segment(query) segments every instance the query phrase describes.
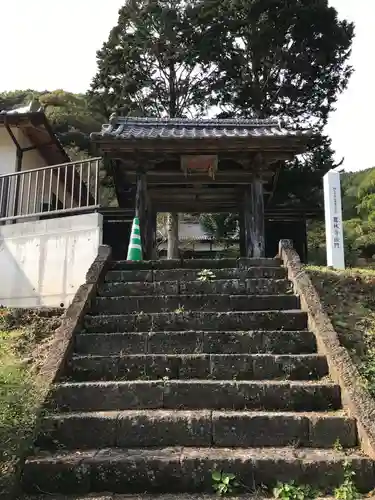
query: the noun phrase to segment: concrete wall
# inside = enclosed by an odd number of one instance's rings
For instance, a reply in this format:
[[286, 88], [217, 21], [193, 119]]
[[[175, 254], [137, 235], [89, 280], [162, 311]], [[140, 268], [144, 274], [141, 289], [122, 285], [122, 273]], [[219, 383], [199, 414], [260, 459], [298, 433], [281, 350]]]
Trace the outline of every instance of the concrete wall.
[[53, 307], [70, 304], [79, 286], [84, 283], [86, 273], [97, 254], [99, 246], [102, 242], [102, 216], [98, 214], [87, 214], [41, 221], [26, 222], [10, 225], [0, 226], [0, 305], [12, 307], [35, 307], [44, 306]]

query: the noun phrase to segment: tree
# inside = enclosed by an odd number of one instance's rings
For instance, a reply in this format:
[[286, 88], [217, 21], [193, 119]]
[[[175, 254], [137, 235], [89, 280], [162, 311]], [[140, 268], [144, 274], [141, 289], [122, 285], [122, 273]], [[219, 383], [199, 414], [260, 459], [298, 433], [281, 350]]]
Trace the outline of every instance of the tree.
[[223, 241], [233, 237], [237, 233], [238, 229], [238, 217], [236, 214], [226, 213], [218, 213], [216, 214], [206, 213], [200, 215], [199, 221], [202, 228], [209, 236], [215, 240], [219, 241]]
[[231, 114], [261, 118], [276, 116], [282, 118], [292, 118], [297, 122], [324, 124], [337, 99], [338, 93], [346, 88], [352, 69], [348, 64], [354, 31], [353, 24], [338, 20], [337, 11], [328, 5], [327, 0], [230, 0], [202, 0], [199, 20], [206, 29], [206, 37], [212, 44], [208, 57], [216, 64], [214, 102]]
[[[215, 69], [213, 90], [210, 103], [219, 106], [223, 117], [230, 116], [261, 118], [277, 117], [282, 120], [292, 118], [295, 125], [310, 124], [318, 133], [322, 131], [340, 93], [346, 88], [352, 69], [348, 63], [354, 31], [353, 24], [338, 19], [336, 10], [328, 5], [327, 0], [202, 0], [198, 20], [205, 31], [205, 41], [210, 40], [210, 52], [208, 56]], [[284, 166], [279, 176], [277, 188], [271, 203], [317, 204], [322, 202], [322, 175], [335, 165], [329, 138], [324, 137], [316, 140], [306, 155]]]
[[322, 185], [322, 176], [329, 170], [338, 166], [334, 159], [334, 152], [331, 146], [331, 139], [323, 135], [319, 135], [310, 144], [306, 153], [297, 157], [292, 161], [282, 165], [278, 174], [275, 192], [274, 192], [269, 202], [275, 205], [301, 206], [306, 207], [311, 206], [316, 207], [323, 206]]
[[108, 40], [97, 53], [98, 71], [93, 80], [89, 94], [91, 101], [96, 108], [108, 115], [121, 109], [131, 114], [175, 117], [201, 113], [206, 110], [210, 78], [209, 62], [202, 64], [201, 50], [208, 52], [209, 48], [203, 49], [203, 44], [197, 44], [193, 16], [195, 11], [194, 2], [187, 3], [183, 0], [165, 0], [143, 1], [128, 0], [119, 12], [118, 25], [111, 30]]
[[360, 183], [358, 187], [357, 194], [358, 205], [357, 206], [357, 210], [361, 217], [370, 221], [375, 222], [375, 169], [370, 169], [366, 174], [363, 179]]

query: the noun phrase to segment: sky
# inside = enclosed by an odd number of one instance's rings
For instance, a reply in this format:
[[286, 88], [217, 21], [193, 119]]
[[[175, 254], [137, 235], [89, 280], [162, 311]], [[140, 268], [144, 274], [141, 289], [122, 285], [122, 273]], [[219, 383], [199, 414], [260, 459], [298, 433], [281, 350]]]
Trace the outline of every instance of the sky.
[[[124, 0], [65, 0], [61, 2], [46, 0], [15, 0], [11, 2], [3, 0], [0, 10], [1, 17], [0, 42], [0, 91], [31, 88], [38, 90], [47, 90], [61, 89], [74, 92], [86, 92], [96, 71], [96, 52], [107, 38], [110, 30], [117, 22], [117, 14]], [[375, 30], [373, 21], [375, 17], [375, 0], [330, 0], [330, 4], [336, 8], [340, 16], [356, 23], [356, 36], [353, 46], [351, 62], [355, 70], [347, 89], [340, 97], [327, 127], [327, 131], [332, 138], [337, 160], [345, 159], [343, 165], [346, 171], [355, 171], [375, 166], [375, 149], [372, 144], [373, 136], [372, 119], [375, 115], [375, 68], [372, 49], [375, 49]]]

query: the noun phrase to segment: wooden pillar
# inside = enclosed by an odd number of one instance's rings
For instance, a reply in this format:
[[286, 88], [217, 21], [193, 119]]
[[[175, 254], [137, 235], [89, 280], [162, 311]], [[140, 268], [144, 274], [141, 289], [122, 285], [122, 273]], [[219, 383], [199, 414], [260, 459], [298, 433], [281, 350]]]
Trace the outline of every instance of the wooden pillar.
[[150, 259], [152, 260], [156, 260], [157, 258], [157, 243], [156, 239], [157, 223], [157, 215], [156, 211], [154, 211], [152, 206], [150, 204], [149, 217], [149, 251]]
[[303, 223], [302, 221], [303, 229], [303, 235], [304, 247], [304, 251], [302, 257], [302, 263], [307, 264], [308, 262], [308, 240], [307, 227], [307, 223], [306, 218], [303, 218]]
[[135, 215], [139, 218], [142, 247], [143, 258], [148, 260], [148, 240], [149, 228], [147, 198], [147, 183], [146, 174], [142, 171], [137, 172], [137, 185], [136, 189], [135, 210]]
[[240, 256], [242, 257], [246, 257], [246, 245], [245, 228], [244, 211], [240, 208], [239, 215], [239, 240]]
[[178, 213], [169, 213], [168, 216], [168, 240], [167, 255], [167, 259], [175, 259], [179, 258], [179, 251], [178, 222]]
[[248, 257], [260, 258], [265, 256], [265, 238], [264, 215], [264, 208], [263, 185], [260, 179], [255, 179], [251, 185], [245, 190], [243, 211], [245, 234], [245, 256]]

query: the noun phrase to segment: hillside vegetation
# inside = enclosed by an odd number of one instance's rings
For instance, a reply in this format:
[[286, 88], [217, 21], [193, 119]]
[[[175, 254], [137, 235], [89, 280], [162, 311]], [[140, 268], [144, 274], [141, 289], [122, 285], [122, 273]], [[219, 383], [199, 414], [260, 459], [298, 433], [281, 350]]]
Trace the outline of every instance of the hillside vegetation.
[[18, 460], [30, 445], [38, 409], [45, 393], [43, 381], [39, 375], [38, 370], [47, 352], [50, 336], [60, 323], [61, 310], [43, 310], [37, 311], [0, 309], [0, 498], [10, 498], [10, 492], [13, 487]]
[[336, 271], [321, 267], [308, 266], [307, 269], [328, 313], [343, 346], [347, 348], [353, 360], [358, 367], [363, 378], [363, 382], [375, 398], [375, 270], [367, 269], [349, 269], [345, 271]]

